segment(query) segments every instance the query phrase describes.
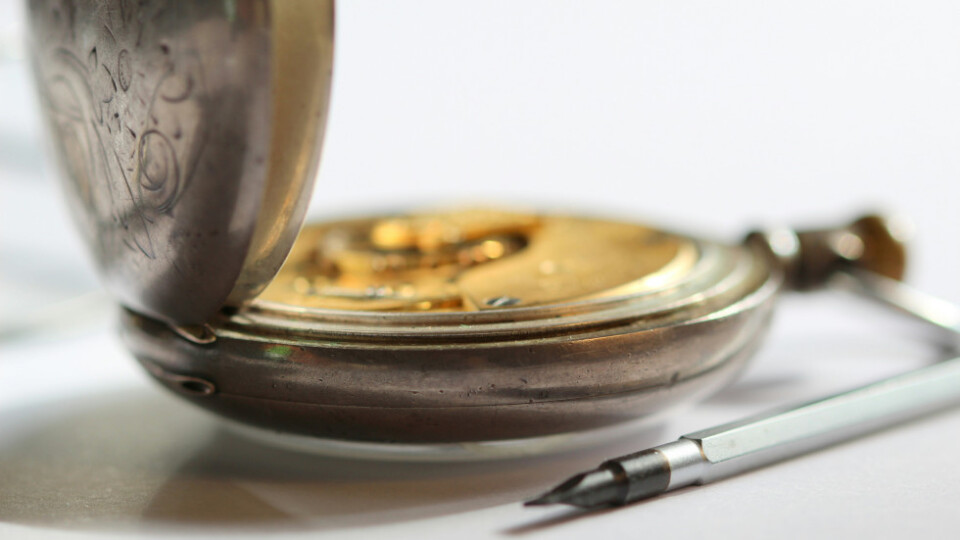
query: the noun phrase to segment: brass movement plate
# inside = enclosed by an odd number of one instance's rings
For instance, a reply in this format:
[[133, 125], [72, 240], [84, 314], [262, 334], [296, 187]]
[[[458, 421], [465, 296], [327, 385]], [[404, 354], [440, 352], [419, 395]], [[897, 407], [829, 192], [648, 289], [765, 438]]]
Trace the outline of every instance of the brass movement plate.
[[697, 245], [689, 239], [640, 225], [580, 217], [529, 214], [483, 209], [472, 209], [336, 222], [305, 227], [289, 258], [260, 300], [310, 308], [375, 311], [470, 311], [539, 306], [604, 297], [636, 295], [674, 284], [689, 274], [699, 257]]

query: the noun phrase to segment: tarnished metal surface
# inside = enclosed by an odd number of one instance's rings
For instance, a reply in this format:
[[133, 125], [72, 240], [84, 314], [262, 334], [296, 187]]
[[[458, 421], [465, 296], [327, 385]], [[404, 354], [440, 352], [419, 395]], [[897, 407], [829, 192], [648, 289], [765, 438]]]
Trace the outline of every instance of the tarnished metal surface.
[[[316, 132], [325, 114], [332, 36], [330, 2], [312, 3], [326, 10], [319, 27], [328, 29], [316, 37], [327, 52], [307, 51], [320, 67], [291, 74], [314, 96], [307, 107], [292, 112], [273, 107], [274, 77], [281, 77], [274, 55], [282, 48], [272, 28], [278, 5], [290, 6], [298, 3], [241, 0], [226, 3], [107, 0], [34, 0], [30, 1], [31, 52], [41, 98], [67, 185], [67, 193], [83, 234], [94, 253], [107, 287], [129, 307], [162, 319], [182, 323], [202, 323], [230, 297], [245, 265], [261, 279], [269, 279], [283, 260], [271, 251], [282, 242], [293, 243], [303, 209], [297, 193], [272, 196], [268, 180], [275, 168], [286, 186], [307, 190], [317, 145]], [[290, 145], [297, 163], [280, 163], [271, 147], [277, 121], [296, 116], [310, 118], [282, 126], [307, 147]], [[286, 27], [295, 36], [310, 29], [298, 30], [305, 18], [286, 17]], [[252, 239], [255, 252], [268, 251], [257, 260], [247, 261]], [[262, 248], [261, 236], [270, 238], [271, 249]]]
[[[180, 338], [163, 325], [127, 311], [123, 319], [124, 339], [139, 360], [168, 388], [224, 416], [274, 430], [340, 439], [416, 443], [508, 439], [548, 435], [609, 426], [662, 411], [669, 406], [712, 393], [735, 374], [762, 337], [779, 283], [760, 253], [738, 247], [704, 246], [706, 265], [674, 283], [673, 290], [601, 302], [456, 313], [372, 313], [298, 309], [259, 303], [212, 324], [218, 340], [209, 346], [198, 346]], [[183, 377], [201, 379], [218, 390], [211, 394], [201, 394], [195, 380], [185, 387]]]
[[782, 269], [787, 288], [801, 291], [820, 288], [828, 284], [832, 276], [840, 271], [855, 269], [871, 272], [894, 280], [903, 280], [907, 258], [905, 245], [912, 226], [902, 218], [873, 214], [867, 214], [847, 224], [833, 227], [810, 230], [795, 231], [787, 228], [776, 228], [752, 233], [747, 237], [746, 242], [757, 246], [768, 253], [772, 265]]

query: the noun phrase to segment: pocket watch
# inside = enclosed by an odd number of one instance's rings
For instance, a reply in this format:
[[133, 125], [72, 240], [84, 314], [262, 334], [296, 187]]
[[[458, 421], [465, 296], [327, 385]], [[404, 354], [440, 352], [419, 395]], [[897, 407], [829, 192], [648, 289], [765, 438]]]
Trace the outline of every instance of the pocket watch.
[[30, 0], [31, 58], [70, 205], [106, 286], [122, 306], [122, 340], [147, 372], [169, 390], [197, 405], [242, 424], [322, 440], [401, 445], [534, 439], [601, 429], [653, 416], [679, 403], [703, 398], [732, 380], [758, 345], [780, 291], [818, 287], [838, 267], [853, 266], [900, 279], [905, 253], [894, 228], [874, 215], [834, 229], [797, 233], [785, 229], [753, 234], [737, 245], [696, 238], [647, 225], [586, 216], [491, 208], [451, 207], [302, 225], [315, 176], [328, 107], [333, 53], [333, 6], [330, 0], [237, 0], [233, 2], [184, 2], [101, 0]]

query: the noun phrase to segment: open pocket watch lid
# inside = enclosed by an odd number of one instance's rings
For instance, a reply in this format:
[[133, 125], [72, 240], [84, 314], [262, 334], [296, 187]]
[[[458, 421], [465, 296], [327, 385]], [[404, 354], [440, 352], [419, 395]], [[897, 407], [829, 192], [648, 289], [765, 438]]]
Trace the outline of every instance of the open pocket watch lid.
[[131, 10], [124, 0], [29, 1], [33, 62], [42, 103], [62, 168], [68, 199], [108, 289], [131, 309], [177, 324], [202, 323], [224, 305], [239, 306], [258, 294], [280, 268], [299, 231], [309, 201], [328, 110], [333, 46], [333, 0], [238, 0], [231, 2], [151, 2]]

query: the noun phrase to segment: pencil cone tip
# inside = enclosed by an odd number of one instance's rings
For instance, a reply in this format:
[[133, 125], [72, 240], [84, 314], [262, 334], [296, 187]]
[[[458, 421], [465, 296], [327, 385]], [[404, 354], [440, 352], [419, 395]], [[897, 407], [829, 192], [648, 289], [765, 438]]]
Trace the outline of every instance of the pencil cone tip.
[[560, 502], [560, 498], [553, 493], [549, 492], [538, 497], [524, 502], [524, 506], [542, 506], [554, 504]]
[[566, 503], [569, 496], [582, 482], [586, 476], [585, 474], [578, 474], [563, 483], [555, 488], [533, 499], [526, 501], [523, 506], [541, 506], [562, 503]]

